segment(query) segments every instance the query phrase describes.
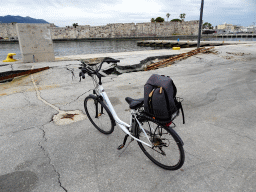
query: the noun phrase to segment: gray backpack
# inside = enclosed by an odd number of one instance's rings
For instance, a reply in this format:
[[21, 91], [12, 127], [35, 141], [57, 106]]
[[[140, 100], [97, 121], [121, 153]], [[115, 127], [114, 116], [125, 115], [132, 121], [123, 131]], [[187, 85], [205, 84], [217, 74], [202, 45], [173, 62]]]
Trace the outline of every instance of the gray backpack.
[[170, 77], [161, 75], [153, 74], [148, 80], [145, 85], [144, 88], [144, 111], [151, 116], [156, 119], [160, 121], [172, 121], [179, 113], [179, 109], [181, 109], [183, 117], [183, 123], [185, 123], [184, 114], [182, 107], [181, 102], [177, 101], [176, 95], [177, 91], [176, 87], [171, 78]]

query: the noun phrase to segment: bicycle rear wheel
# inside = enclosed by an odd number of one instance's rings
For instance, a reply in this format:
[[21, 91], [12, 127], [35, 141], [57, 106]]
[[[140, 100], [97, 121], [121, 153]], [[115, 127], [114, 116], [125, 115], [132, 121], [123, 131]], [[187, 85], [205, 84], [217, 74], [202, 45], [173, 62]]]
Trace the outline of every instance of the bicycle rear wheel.
[[[163, 126], [152, 121], [147, 119], [142, 122], [140, 122], [148, 137], [153, 146], [152, 148], [138, 141], [138, 144], [146, 156], [154, 163], [160, 167], [164, 169], [171, 170], [176, 170], [180, 168], [181, 168], [184, 163], [185, 157], [184, 150], [182, 145], [174, 134], [172, 130], [168, 127]], [[140, 129], [138, 123], [136, 126], [138, 135], [137, 135], [139, 139], [147, 143], [149, 142], [143, 131]]]
[[84, 105], [85, 111], [89, 119], [94, 126], [96, 128], [101, 132], [105, 134], [110, 134], [113, 132], [114, 128], [114, 120], [112, 115], [108, 108], [104, 103], [102, 103], [104, 102], [95, 96], [91, 95], [87, 97], [86, 97], [84, 101]]

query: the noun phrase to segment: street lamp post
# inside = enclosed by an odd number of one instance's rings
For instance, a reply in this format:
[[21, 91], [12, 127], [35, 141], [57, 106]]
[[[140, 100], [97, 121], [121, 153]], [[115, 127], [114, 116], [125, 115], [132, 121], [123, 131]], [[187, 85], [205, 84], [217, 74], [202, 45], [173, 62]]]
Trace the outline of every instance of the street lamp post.
[[204, 0], [202, 0], [201, 3], [200, 19], [199, 24], [199, 30], [198, 37], [197, 48], [201, 47], [200, 46], [201, 31], [202, 27], [202, 22], [203, 12]]

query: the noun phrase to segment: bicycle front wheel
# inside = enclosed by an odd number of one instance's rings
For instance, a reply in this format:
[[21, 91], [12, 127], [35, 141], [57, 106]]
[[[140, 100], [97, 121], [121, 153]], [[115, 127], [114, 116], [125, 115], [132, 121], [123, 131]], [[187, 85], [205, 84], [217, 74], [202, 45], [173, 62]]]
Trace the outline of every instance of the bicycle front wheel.
[[146, 156], [154, 163], [160, 167], [164, 169], [171, 170], [176, 170], [180, 168], [181, 168], [184, 163], [185, 157], [184, 150], [182, 145], [172, 132], [169, 127], [166, 127], [150, 120], [145, 120], [142, 122], [140, 122], [148, 137], [147, 138], [143, 131], [140, 129], [138, 124], [136, 125], [137, 127], [138, 138], [143, 141], [147, 143], [149, 143], [148, 138], [149, 138], [150, 142], [152, 143], [153, 147], [149, 147], [138, 141], [138, 144]]
[[101, 132], [105, 134], [110, 134], [113, 132], [114, 128], [114, 120], [112, 115], [108, 108], [103, 102], [103, 101], [96, 97], [92, 95], [89, 96], [84, 99], [84, 105], [85, 111], [89, 119], [94, 126], [96, 128]]

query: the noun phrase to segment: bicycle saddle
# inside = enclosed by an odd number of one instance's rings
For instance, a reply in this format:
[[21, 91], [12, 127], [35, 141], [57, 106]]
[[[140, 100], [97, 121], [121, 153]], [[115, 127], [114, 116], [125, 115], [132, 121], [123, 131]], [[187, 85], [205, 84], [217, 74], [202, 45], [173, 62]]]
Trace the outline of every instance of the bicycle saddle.
[[129, 105], [130, 109], [136, 109], [142, 106], [144, 102], [144, 98], [137, 99], [133, 99], [129, 97], [126, 97], [125, 99], [126, 101]]

